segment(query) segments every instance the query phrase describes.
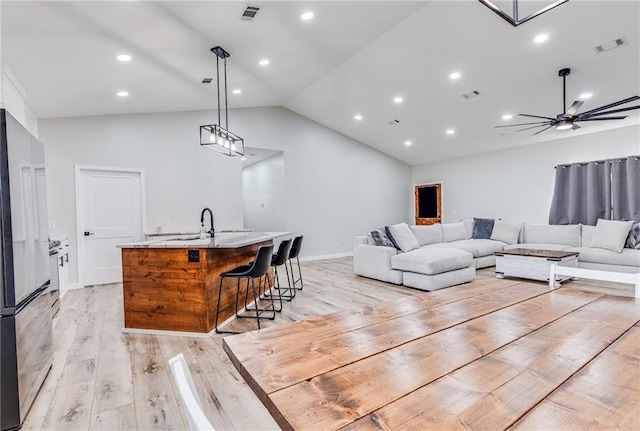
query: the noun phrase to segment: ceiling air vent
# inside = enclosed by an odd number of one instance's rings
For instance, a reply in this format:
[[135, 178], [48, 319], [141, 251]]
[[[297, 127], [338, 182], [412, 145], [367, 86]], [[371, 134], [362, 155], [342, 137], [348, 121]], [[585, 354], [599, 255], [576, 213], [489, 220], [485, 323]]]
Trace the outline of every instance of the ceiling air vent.
[[204, 78], [202, 81], [203, 84], [208, 84], [212, 82], [212, 78]]
[[626, 38], [624, 36], [604, 43], [593, 47], [593, 48], [597, 54], [599, 54], [619, 47], [627, 44]]
[[476, 90], [469, 92], [462, 95], [463, 98], [467, 99], [471, 99], [480, 95], [480, 92]]
[[391, 121], [388, 121], [388, 124], [392, 126], [396, 125], [400, 123], [400, 121], [396, 119], [395, 119]]
[[261, 8], [261, 6], [247, 4], [241, 16], [241, 20], [246, 21], [253, 21], [257, 14]]

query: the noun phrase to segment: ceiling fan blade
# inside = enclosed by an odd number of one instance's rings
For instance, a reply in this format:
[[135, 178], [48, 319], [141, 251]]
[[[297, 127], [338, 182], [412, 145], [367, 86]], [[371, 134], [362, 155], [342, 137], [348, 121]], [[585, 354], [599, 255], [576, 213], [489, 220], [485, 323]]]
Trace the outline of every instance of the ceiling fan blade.
[[519, 114], [517, 115], [522, 116], [536, 118], [540, 118], [550, 120], [555, 120], [555, 118], [549, 117], [540, 116], [527, 114]]
[[537, 124], [538, 125], [549, 124], [549, 121], [543, 121], [545, 122], [540, 122], [522, 123], [516, 124], [504, 125], [494, 126], [494, 128], [501, 128], [518, 126], [529, 125]]
[[637, 106], [636, 106], [625, 108], [616, 109], [602, 112], [592, 113], [594, 114], [583, 113], [579, 115], [579, 118], [584, 119], [582, 118], [587, 118], [616, 113], [620, 112], [624, 112], [637, 109], [640, 109], [640, 105], [639, 105]]
[[581, 101], [577, 100], [578, 101], [574, 101], [574, 102], [564, 114], [563, 117], [568, 118], [575, 116], [580, 108], [583, 104], [585, 102]]
[[528, 130], [539, 127], [541, 127], [544, 125], [537, 125], [535, 126], [529, 127], [512, 131], [499, 134], [502, 135], [500, 136], [527, 130]]
[[584, 112], [581, 115], [583, 116], [591, 114], [611, 108], [640, 99], [640, 96], [633, 96], [633, 97], [625, 99], [606, 105]]
[[577, 119], [576, 121], [589, 121], [608, 120], [619, 120], [627, 118], [627, 116], [616, 116], [612, 117], [593, 117], [581, 119]]
[[553, 125], [549, 125], [549, 126], [537, 132], [532, 135], [533, 136], [537, 135], [553, 127]]

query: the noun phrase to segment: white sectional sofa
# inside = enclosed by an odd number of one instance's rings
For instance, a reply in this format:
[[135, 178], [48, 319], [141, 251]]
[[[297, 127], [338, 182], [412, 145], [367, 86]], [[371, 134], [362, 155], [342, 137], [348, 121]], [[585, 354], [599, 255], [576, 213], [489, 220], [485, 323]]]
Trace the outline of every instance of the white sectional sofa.
[[501, 229], [507, 226], [512, 234], [506, 235], [492, 235], [490, 239], [473, 239], [473, 220], [465, 220], [457, 223], [439, 224], [428, 226], [408, 226], [418, 242], [419, 248], [404, 252], [393, 247], [375, 245], [371, 236], [359, 236], [355, 238], [354, 257], [354, 272], [361, 276], [429, 291], [470, 281], [475, 278], [475, 269], [495, 266], [495, 251], [519, 248], [567, 251], [575, 251], [579, 253], [578, 266], [582, 268], [629, 273], [640, 273], [640, 249], [623, 248], [621, 252], [592, 246], [592, 240], [596, 227], [583, 225], [536, 225], [500, 223]]

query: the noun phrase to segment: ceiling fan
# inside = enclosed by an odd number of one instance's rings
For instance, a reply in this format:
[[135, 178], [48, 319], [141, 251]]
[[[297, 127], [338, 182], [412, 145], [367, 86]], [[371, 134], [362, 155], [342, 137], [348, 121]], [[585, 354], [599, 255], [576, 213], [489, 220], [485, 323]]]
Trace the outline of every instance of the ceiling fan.
[[636, 109], [640, 109], [640, 105], [630, 107], [608, 110], [621, 105], [626, 104], [640, 99], [640, 96], [635, 96], [593, 109], [579, 114], [578, 111], [584, 102], [577, 100], [566, 110], [566, 78], [570, 73], [570, 68], [562, 68], [558, 74], [563, 80], [563, 113], [558, 114], [554, 117], [550, 117], [526, 114], [517, 114], [521, 116], [541, 119], [545, 121], [495, 126], [495, 128], [502, 128], [520, 126], [531, 126], [500, 134], [503, 135], [536, 128], [541, 127], [545, 127], [541, 130], [537, 131], [534, 135], [541, 133], [555, 126], [557, 130], [579, 129], [581, 127], [577, 123], [583, 121], [621, 120], [626, 118], [626, 116], [602, 116]]

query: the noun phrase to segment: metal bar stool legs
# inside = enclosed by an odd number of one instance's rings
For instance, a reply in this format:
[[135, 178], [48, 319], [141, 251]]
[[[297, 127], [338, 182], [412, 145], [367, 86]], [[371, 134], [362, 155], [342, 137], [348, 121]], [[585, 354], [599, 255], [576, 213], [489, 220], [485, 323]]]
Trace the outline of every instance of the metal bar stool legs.
[[[302, 235], [295, 238], [292, 245], [288, 260], [291, 271], [292, 286], [294, 289], [301, 290], [303, 289], [303, 282], [300, 263], [299, 260], [299, 255], [301, 248], [303, 237]], [[293, 267], [293, 259], [295, 259], [297, 264], [299, 275], [297, 279], [295, 277]], [[297, 287], [298, 282], [301, 286]]]
[[[271, 265], [274, 269], [274, 273], [273, 282], [268, 284], [271, 291], [276, 290], [280, 304], [280, 312], [282, 309], [282, 298], [289, 300], [293, 298], [295, 291], [293, 290], [289, 281], [288, 270], [287, 273], [287, 287], [285, 288], [281, 286], [278, 272], [278, 267], [284, 265], [286, 270], [287, 267], [286, 263], [288, 259], [292, 245], [292, 239], [282, 240], [279, 246], [278, 251], [272, 258]], [[265, 294], [265, 297], [273, 297], [273, 293]], [[287, 293], [283, 293], [284, 290]]]
[[[255, 259], [252, 264], [241, 266], [220, 274], [220, 281], [215, 319], [215, 333], [238, 333], [231, 331], [222, 331], [218, 328], [223, 285], [224, 280], [228, 278], [233, 278], [237, 279], [236, 289], [235, 316], [239, 318], [255, 318], [256, 320], [258, 329], [260, 329], [260, 320], [267, 317], [260, 317], [263, 312], [268, 311], [272, 312], [273, 316], [267, 318], [271, 320], [275, 319], [276, 309], [272, 298], [270, 301], [272, 307], [261, 309], [258, 306], [258, 301], [260, 294], [256, 287], [255, 279], [258, 279], [260, 283], [258, 287], [261, 287], [262, 280], [268, 273], [272, 258], [273, 250], [273, 245], [259, 247]], [[248, 312], [255, 312], [255, 315], [243, 315], [238, 312], [238, 308], [240, 287], [240, 279], [247, 279], [245, 302], [245, 310]], [[255, 308], [247, 308], [249, 288], [249, 284], [251, 284]]]

